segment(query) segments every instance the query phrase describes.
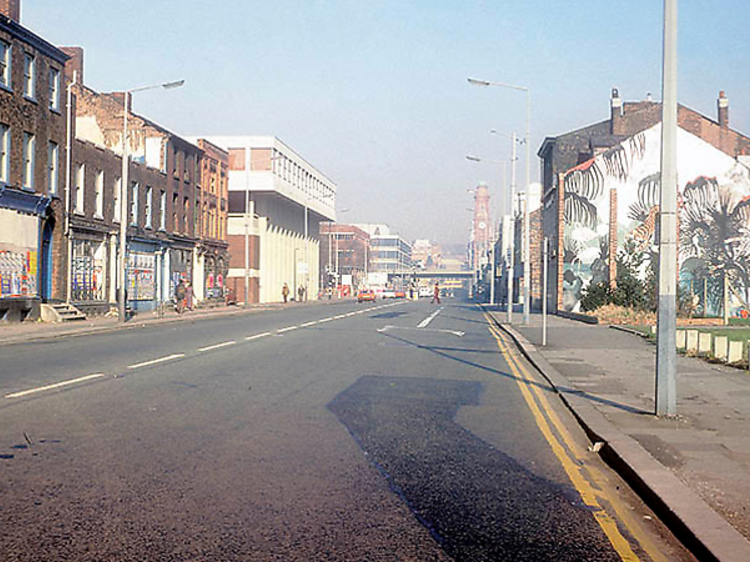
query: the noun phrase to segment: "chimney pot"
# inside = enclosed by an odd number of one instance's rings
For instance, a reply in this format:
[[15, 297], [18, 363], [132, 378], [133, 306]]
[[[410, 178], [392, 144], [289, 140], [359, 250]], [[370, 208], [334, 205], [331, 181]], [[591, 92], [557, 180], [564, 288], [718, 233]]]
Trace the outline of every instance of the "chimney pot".
[[729, 100], [727, 99], [724, 91], [719, 91], [719, 97], [717, 101], [717, 106], [718, 120], [720, 127], [725, 128], [729, 128]]

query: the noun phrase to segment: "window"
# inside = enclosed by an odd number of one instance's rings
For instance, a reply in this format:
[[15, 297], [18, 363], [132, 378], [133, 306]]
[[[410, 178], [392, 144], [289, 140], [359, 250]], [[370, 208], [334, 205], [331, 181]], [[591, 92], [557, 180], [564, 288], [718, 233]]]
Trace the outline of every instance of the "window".
[[36, 59], [31, 53], [24, 53], [24, 95], [29, 98], [33, 99], [35, 98], [36, 78]]
[[183, 222], [182, 224], [184, 233], [188, 233], [188, 227], [189, 205], [189, 201], [188, 197], [184, 197], [183, 204]]
[[131, 182], [131, 189], [132, 192], [131, 197], [131, 204], [130, 209], [131, 225], [137, 226], [139, 217], [138, 216], [138, 206], [139, 184], [136, 182]]
[[24, 131], [23, 152], [23, 176], [22, 187], [34, 190], [34, 164], [35, 142], [35, 135]]
[[7, 183], [9, 180], [10, 168], [10, 131], [8, 126], [0, 123], [0, 183]]
[[145, 227], [151, 229], [152, 225], [153, 192], [151, 186], [147, 186], [145, 193]]
[[166, 193], [163, 189], [160, 193], [159, 230], [166, 230], [166, 203], [167, 205]]
[[95, 216], [98, 218], [103, 218], [104, 210], [104, 172], [101, 170], [97, 171], [95, 187], [96, 195]]
[[47, 180], [48, 192], [51, 194], [56, 194], [58, 190], [59, 174], [59, 148], [56, 142], [49, 141], [48, 146], [48, 176]]
[[12, 50], [10, 44], [4, 41], [0, 40], [0, 85], [9, 89], [12, 87], [11, 82], [11, 65], [12, 55], [11, 57]]
[[179, 228], [177, 212], [178, 208], [178, 194], [174, 193], [172, 200], [172, 230], [176, 232]]
[[55, 68], [49, 68], [49, 109], [57, 111], [60, 109], [60, 71]]
[[121, 219], [121, 215], [122, 211], [121, 203], [122, 181], [120, 177], [116, 177], [114, 184], [113, 203], [113, 222], [119, 223]]
[[85, 164], [77, 164], [76, 167], [75, 184], [75, 188], [74, 211], [80, 214], [84, 214], [84, 202], [85, 168]]

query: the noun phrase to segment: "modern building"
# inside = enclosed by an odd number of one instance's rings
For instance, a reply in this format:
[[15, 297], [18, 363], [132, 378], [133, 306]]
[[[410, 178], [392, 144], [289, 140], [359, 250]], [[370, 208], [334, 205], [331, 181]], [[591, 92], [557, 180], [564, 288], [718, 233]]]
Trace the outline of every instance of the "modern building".
[[281, 290], [285, 282], [297, 296], [301, 287], [305, 298], [314, 298], [319, 292], [320, 236], [320, 222], [335, 220], [336, 184], [281, 140], [272, 136], [208, 136], [207, 140], [227, 151], [229, 156], [228, 213], [228, 224], [227, 228], [230, 260], [227, 282], [229, 288], [239, 302], [276, 302], [282, 299]]
[[[550, 242], [550, 261], [549, 304], [552, 309], [577, 311], [583, 290], [592, 283], [604, 282], [615, 285], [618, 255], [641, 264], [638, 273], [644, 278], [658, 253], [655, 239], [659, 209], [661, 132], [661, 104], [652, 100], [622, 103], [617, 90], [612, 90], [610, 119], [576, 131], [545, 140], [540, 149], [544, 182], [543, 207], [543, 229]], [[750, 239], [750, 169], [746, 163], [750, 151], [750, 138], [729, 128], [729, 102], [722, 91], [717, 101], [717, 119], [712, 119], [684, 106], [678, 107], [678, 218], [680, 283], [683, 289], [692, 293], [704, 314], [718, 314], [726, 297], [733, 314], [749, 314], [750, 279], [748, 275]]]
[[372, 273], [393, 272], [400, 272], [409, 271], [414, 267], [411, 244], [399, 235], [391, 232], [389, 226], [382, 224], [356, 224], [356, 226], [370, 235], [370, 257], [369, 262]]
[[321, 222], [320, 227], [320, 257], [321, 287], [328, 288], [332, 282], [337, 287], [348, 286], [355, 290], [367, 285], [367, 275], [370, 269], [369, 262], [371, 254], [369, 234], [356, 226], [329, 222]]
[[414, 266], [420, 269], [432, 271], [441, 269], [443, 268], [442, 259], [442, 251], [439, 245], [427, 239], [416, 239], [412, 246], [412, 259]]
[[65, 53], [20, 24], [20, 0], [6, 0], [0, 4], [0, 321], [17, 321], [38, 316], [41, 303], [64, 296], [64, 239], [65, 207], [63, 198], [67, 103], [65, 93], [64, 68], [67, 58]]

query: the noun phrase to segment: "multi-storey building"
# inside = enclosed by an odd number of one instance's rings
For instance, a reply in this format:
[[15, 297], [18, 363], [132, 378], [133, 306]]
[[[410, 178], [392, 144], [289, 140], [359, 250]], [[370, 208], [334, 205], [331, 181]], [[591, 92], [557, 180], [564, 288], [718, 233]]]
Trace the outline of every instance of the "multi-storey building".
[[285, 282], [297, 296], [301, 286], [305, 298], [317, 295], [319, 288], [319, 235], [321, 222], [335, 220], [335, 205], [336, 185], [322, 173], [278, 138], [271, 136], [207, 136], [208, 140], [229, 153], [228, 235], [230, 262], [227, 283], [230, 290], [239, 302], [276, 302], [282, 299], [281, 291]]
[[194, 279], [195, 295], [200, 300], [208, 300], [223, 302], [225, 281], [229, 266], [228, 257], [227, 229], [228, 207], [228, 153], [205, 139], [198, 139], [194, 141], [203, 152], [198, 193], [196, 197], [198, 229], [196, 234], [199, 240]]
[[320, 252], [321, 287], [325, 287], [328, 283], [329, 279], [342, 285], [345, 280], [350, 280], [349, 286], [356, 288], [365, 286], [367, 282], [367, 275], [369, 270], [370, 248], [370, 236], [363, 230], [353, 225], [324, 222], [320, 224], [320, 239], [321, 243]]
[[0, 320], [20, 320], [38, 315], [41, 302], [62, 297], [64, 289], [64, 209], [63, 196], [66, 135], [65, 115], [67, 108], [64, 79], [65, 53], [21, 25], [19, 21], [20, 0], [8, 0], [0, 3]]
[[[151, 310], [160, 302], [169, 300], [180, 279], [192, 282], [197, 256], [198, 215], [196, 209], [203, 153], [200, 148], [153, 122], [132, 112], [130, 103], [126, 109], [122, 93], [102, 94], [86, 86], [83, 80], [83, 51], [79, 48], [66, 48], [70, 58], [66, 71], [70, 77], [76, 70], [77, 80], [71, 87], [74, 98], [74, 128], [76, 141], [71, 160], [70, 204], [71, 208], [70, 239], [72, 262], [69, 279], [70, 298], [76, 305], [93, 310], [116, 301], [117, 234], [119, 230], [121, 173], [118, 168], [123, 152], [123, 111], [128, 110], [128, 153], [131, 159], [127, 192], [129, 220], [125, 286], [130, 307], [136, 310]], [[108, 271], [111, 278], [104, 282], [99, 271]]]
[[398, 234], [392, 233], [387, 225], [379, 224], [357, 224], [356, 226], [370, 235], [370, 257], [369, 261], [371, 272], [376, 273], [388, 272], [386, 273], [411, 271], [413, 267], [412, 248], [410, 244]]

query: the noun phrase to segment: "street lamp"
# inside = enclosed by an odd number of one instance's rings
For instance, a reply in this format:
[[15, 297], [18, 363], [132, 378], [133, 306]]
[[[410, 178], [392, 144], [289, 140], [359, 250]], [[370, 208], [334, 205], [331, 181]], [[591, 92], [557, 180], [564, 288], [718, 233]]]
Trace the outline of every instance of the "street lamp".
[[[526, 149], [526, 192], [530, 194], [530, 164], [531, 160], [530, 149], [530, 135], [531, 101], [530, 90], [528, 87], [520, 86], [498, 82], [493, 82], [468, 78], [468, 82], [473, 85], [487, 87], [491, 86], [523, 91], [526, 93], [526, 133], [525, 137]], [[530, 318], [530, 225], [527, 203], [524, 215], [524, 244], [523, 252], [525, 256], [524, 263], [524, 323], [528, 325]]]
[[123, 110], [122, 161], [122, 177], [120, 189], [120, 232], [119, 241], [120, 247], [118, 268], [120, 285], [118, 295], [118, 304], [119, 322], [125, 322], [126, 301], [125, 297], [126, 279], [126, 263], [127, 231], [129, 219], [128, 190], [129, 157], [128, 144], [128, 120], [130, 109], [130, 99], [133, 93], [153, 89], [171, 89], [183, 86], [186, 81], [181, 80], [130, 89], [125, 91], [123, 99]]

